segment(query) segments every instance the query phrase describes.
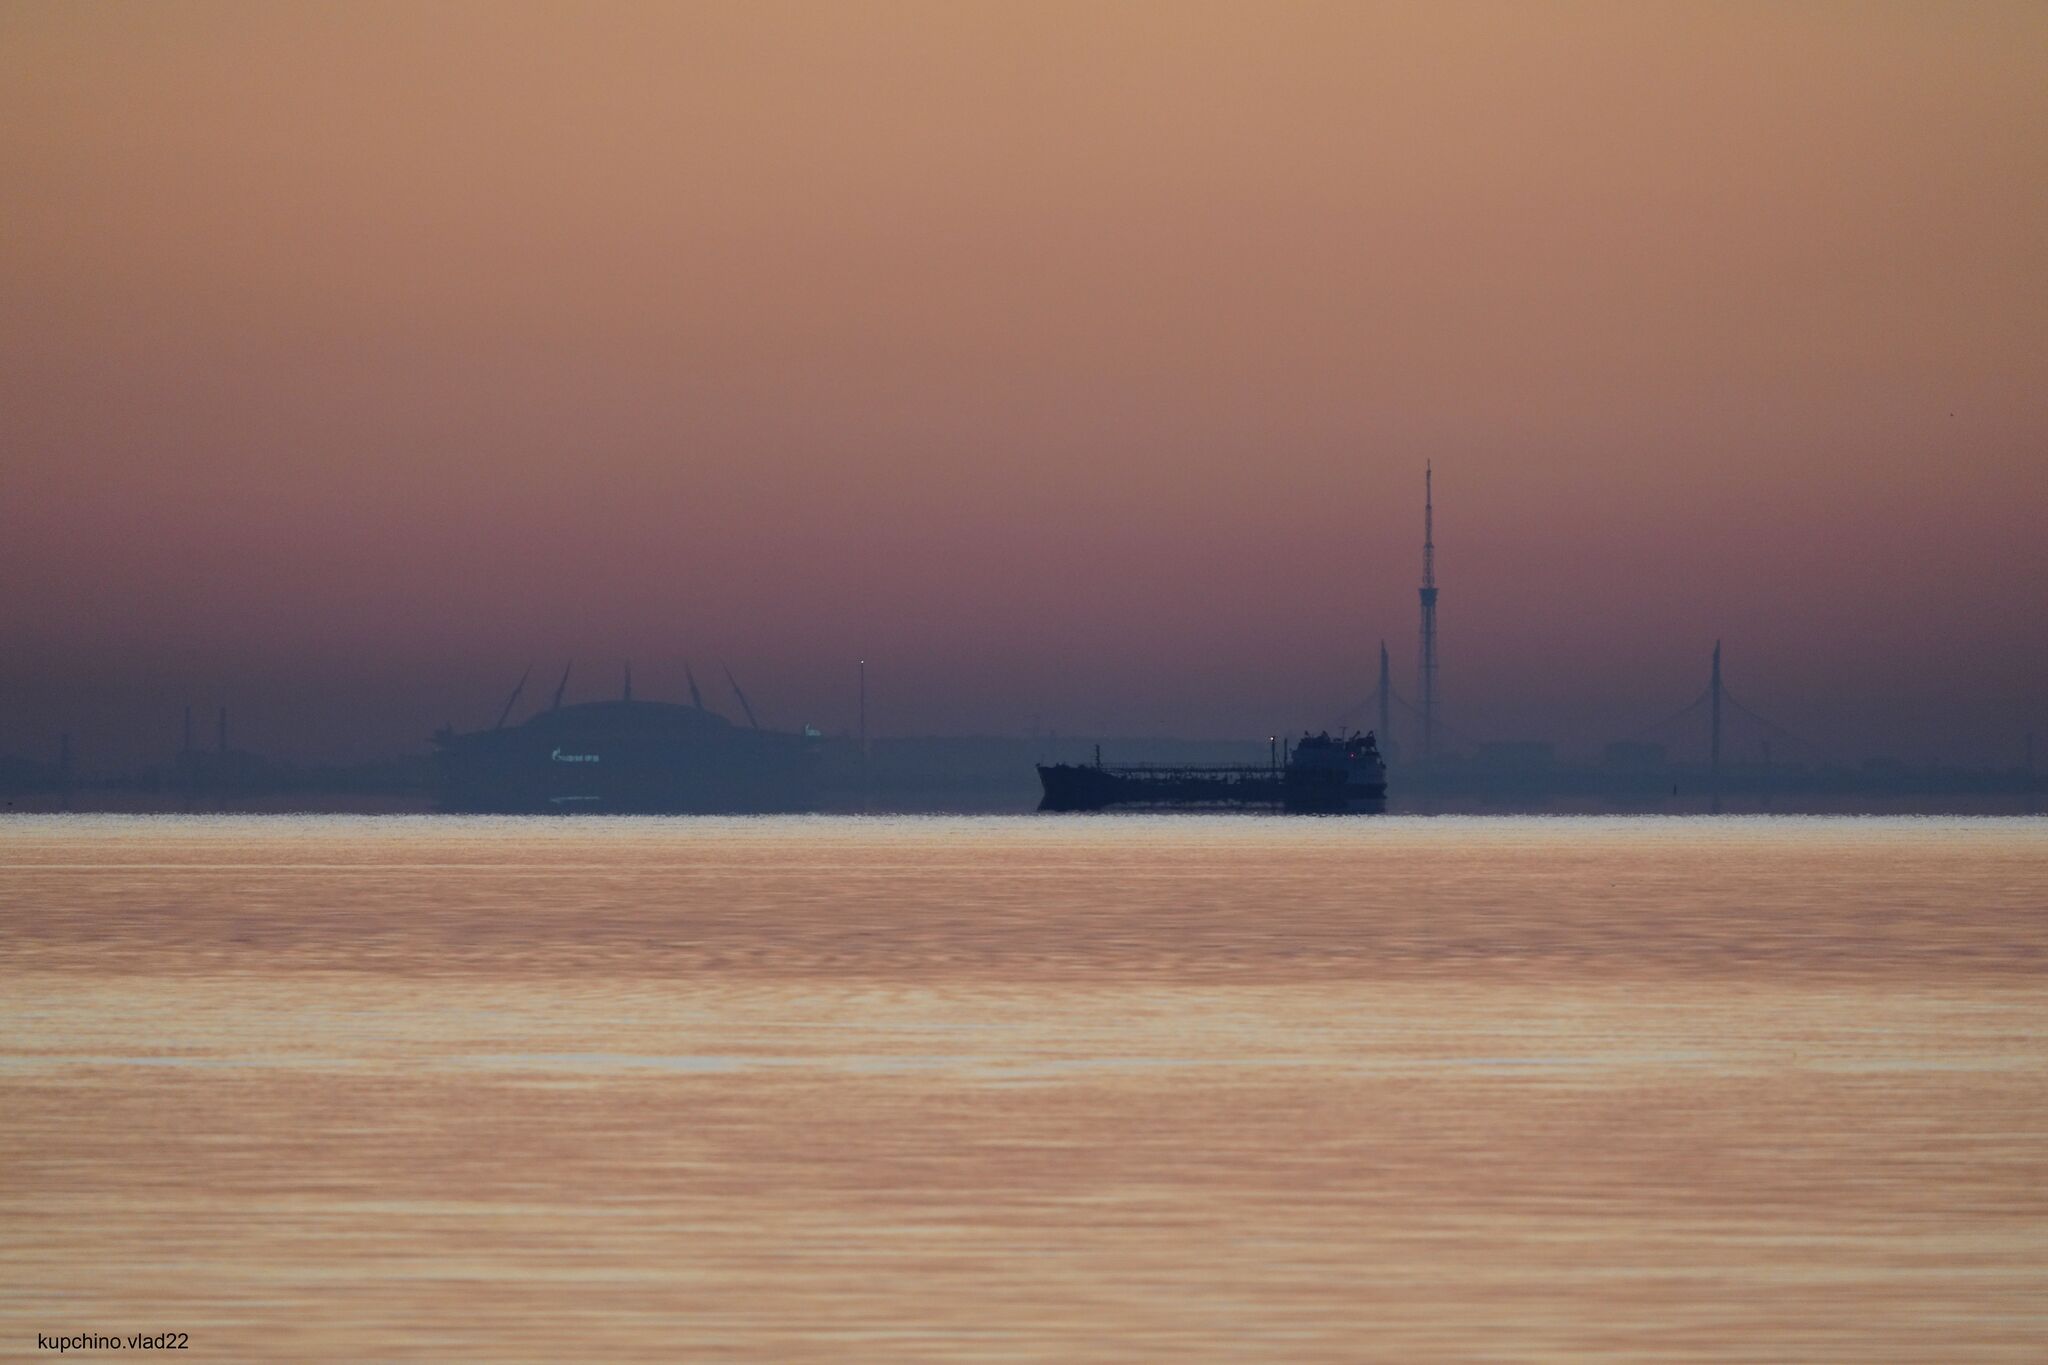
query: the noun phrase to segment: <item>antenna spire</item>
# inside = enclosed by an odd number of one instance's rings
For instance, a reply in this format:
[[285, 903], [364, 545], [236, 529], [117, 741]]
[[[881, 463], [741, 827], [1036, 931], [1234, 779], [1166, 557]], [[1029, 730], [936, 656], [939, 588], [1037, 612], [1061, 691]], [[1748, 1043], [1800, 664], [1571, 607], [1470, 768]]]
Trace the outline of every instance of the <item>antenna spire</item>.
[[1423, 550], [1423, 574], [1420, 589], [1420, 632], [1419, 685], [1421, 720], [1421, 761], [1426, 768], [1433, 758], [1437, 673], [1438, 669], [1436, 611], [1438, 593], [1434, 571], [1433, 515], [1433, 468], [1430, 462], [1425, 463], [1425, 536]]
[[1425, 480], [1425, 537], [1423, 549], [1423, 572], [1422, 587], [1431, 588], [1435, 587], [1433, 529], [1433, 470], [1430, 463], [1426, 461]]

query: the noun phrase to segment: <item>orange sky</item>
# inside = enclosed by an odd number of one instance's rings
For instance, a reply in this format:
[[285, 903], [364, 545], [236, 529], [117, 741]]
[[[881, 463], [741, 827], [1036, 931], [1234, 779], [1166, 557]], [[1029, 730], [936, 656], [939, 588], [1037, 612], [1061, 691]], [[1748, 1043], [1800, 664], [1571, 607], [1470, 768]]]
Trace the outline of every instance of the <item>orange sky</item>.
[[1445, 706], [1470, 734], [1589, 741], [1634, 729], [1697, 692], [1714, 636], [1749, 702], [1834, 745], [1992, 757], [2048, 719], [2048, 5], [522, 5], [22, 4], [0, 6], [0, 540], [1, 748], [38, 749], [60, 726], [160, 749], [183, 703], [233, 699], [251, 742], [312, 753], [411, 747], [427, 723], [484, 721], [522, 666], [577, 655], [594, 688], [631, 656], [644, 694], [675, 688], [680, 658], [729, 659], [775, 722], [851, 723], [851, 660], [870, 656], [883, 729], [1248, 734], [1328, 721], [1366, 690], [1382, 635], [1412, 693], [1421, 464], [1437, 462]]

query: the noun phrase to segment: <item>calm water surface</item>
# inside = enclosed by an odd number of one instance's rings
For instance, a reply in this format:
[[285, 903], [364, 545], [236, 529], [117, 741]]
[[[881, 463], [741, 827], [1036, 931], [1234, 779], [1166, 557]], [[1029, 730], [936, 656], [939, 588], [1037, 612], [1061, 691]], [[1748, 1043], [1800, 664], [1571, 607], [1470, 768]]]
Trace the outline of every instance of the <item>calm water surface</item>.
[[187, 1331], [194, 1359], [1280, 1360], [1447, 1359], [2039, 1360], [2048, 1356], [2048, 821], [1152, 818], [649, 820], [21, 817], [0, 826], [0, 1355], [32, 1356], [36, 1333]]

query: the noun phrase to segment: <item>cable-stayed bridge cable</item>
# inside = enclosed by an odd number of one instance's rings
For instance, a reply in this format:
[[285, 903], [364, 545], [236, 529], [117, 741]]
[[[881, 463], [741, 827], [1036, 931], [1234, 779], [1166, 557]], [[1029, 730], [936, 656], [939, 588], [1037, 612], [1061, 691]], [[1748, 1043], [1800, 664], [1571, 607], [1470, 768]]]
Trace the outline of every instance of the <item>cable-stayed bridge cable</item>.
[[1711, 699], [1711, 688], [1701, 693], [1695, 700], [1663, 719], [1641, 728], [1630, 735], [1630, 740], [1640, 740], [1653, 733], [1670, 726], [1708, 705]]

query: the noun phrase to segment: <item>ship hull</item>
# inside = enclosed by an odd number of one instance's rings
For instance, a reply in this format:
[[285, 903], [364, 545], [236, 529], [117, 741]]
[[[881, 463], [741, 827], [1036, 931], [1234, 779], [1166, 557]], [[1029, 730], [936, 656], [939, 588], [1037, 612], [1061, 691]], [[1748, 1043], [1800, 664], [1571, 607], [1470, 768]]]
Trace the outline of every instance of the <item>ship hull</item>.
[[1037, 766], [1043, 792], [1040, 811], [1087, 812], [1114, 808], [1199, 809], [1266, 807], [1304, 813], [1370, 812], [1384, 808], [1385, 781], [1356, 780], [1337, 770], [1278, 771], [1268, 768], [1195, 768], [1148, 770], [1060, 764]]

